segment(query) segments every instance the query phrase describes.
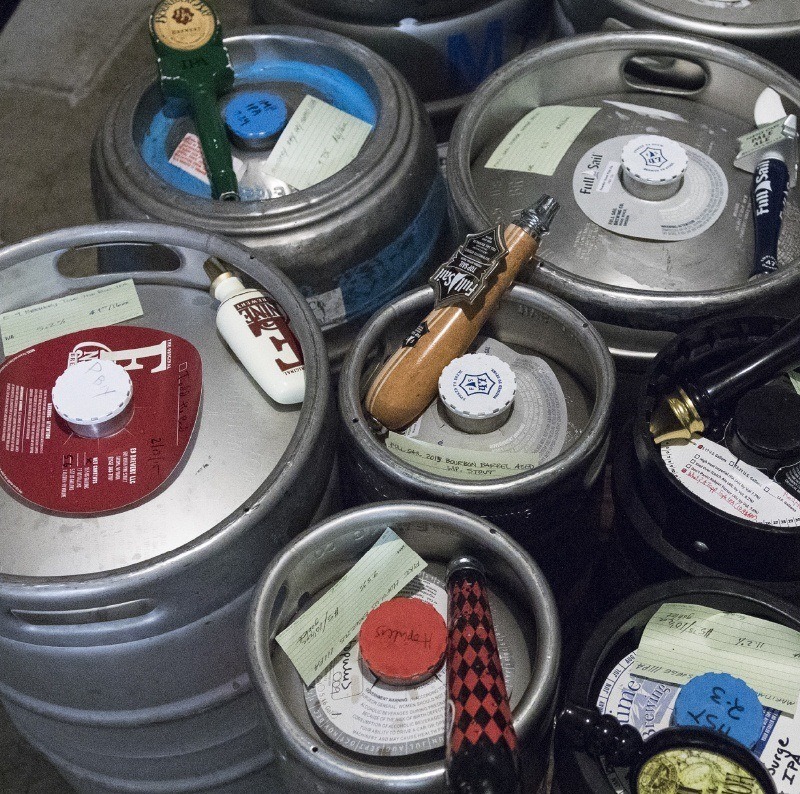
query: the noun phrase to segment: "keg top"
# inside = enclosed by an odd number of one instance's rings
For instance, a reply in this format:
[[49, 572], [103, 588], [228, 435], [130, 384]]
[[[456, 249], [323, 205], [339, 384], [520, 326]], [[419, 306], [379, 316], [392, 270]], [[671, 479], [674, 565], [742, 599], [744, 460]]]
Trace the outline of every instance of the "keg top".
[[[0, 577], [52, 577], [102, 575], [132, 566], [147, 566], [181, 552], [201, 549], [201, 539], [216, 539], [238, 524], [256, 522], [274, 500], [273, 483], [302, 463], [308, 432], [320, 422], [311, 409], [322, 342], [305, 304], [283, 275], [256, 261], [246, 249], [202, 232], [156, 224], [124, 223], [68, 229], [5, 248], [0, 255], [0, 271], [6, 286], [0, 299], [0, 313], [132, 278], [143, 310], [142, 316], [108, 328], [153, 329], [153, 336], [184, 340], [196, 349], [202, 363], [202, 403], [192, 439], [174, 473], [158, 491], [127, 508], [84, 515], [45, 511], [6, 489], [0, 489], [1, 539]], [[247, 281], [268, 291], [280, 302], [304, 351], [309, 388], [304, 405], [279, 406], [266, 397], [228, 349], [216, 329], [217, 302], [208, 294], [208, 280], [201, 265], [210, 254], [228, 260]], [[129, 256], [148, 262], [165, 246], [178, 255], [177, 271], [118, 273], [68, 279], [57, 270], [59, 260], [78, 254], [118, 268]], [[154, 434], [147, 449], [137, 449], [138, 467], [155, 466], [162, 446], [175, 442]], [[138, 362], [148, 373], [157, 359], [141, 357]], [[42, 470], [42, 479], [62, 476], [59, 471]], [[278, 466], [294, 450], [293, 467]], [[104, 460], [98, 470], [101, 478], [112, 462]], [[137, 406], [146, 415], [154, 406]]]

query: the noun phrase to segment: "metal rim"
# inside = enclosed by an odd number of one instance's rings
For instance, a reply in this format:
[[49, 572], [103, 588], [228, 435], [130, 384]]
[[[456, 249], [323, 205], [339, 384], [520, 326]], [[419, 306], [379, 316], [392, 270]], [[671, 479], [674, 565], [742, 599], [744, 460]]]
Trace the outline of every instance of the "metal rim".
[[[608, 7], [608, 16], [613, 16], [614, 12], [624, 15], [628, 20], [632, 17], [646, 27], [667, 28], [689, 34], [694, 33], [718, 39], [733, 40], [740, 44], [756, 41], [766, 43], [773, 39], [784, 40], [800, 36], [800, 18], [794, 22], [750, 25], [734, 22], [729, 25], [660, 9], [639, 0], [606, 0]], [[579, 16], [570, 0], [558, 0], [570, 18]]]
[[546, 730], [557, 690], [560, 655], [560, 630], [555, 603], [546, 580], [536, 564], [518, 544], [488, 522], [462, 510], [426, 502], [386, 502], [357, 508], [341, 513], [298, 536], [270, 565], [258, 585], [248, 621], [248, 655], [254, 683], [272, 718], [271, 722], [289, 748], [303, 754], [304, 762], [316, 773], [326, 777], [335, 763], [340, 779], [385, 784], [388, 777], [395, 785], [420, 786], [444, 779], [444, 761], [428, 763], [415, 772], [393, 774], [387, 769], [376, 771], [374, 767], [335, 753], [306, 732], [283, 703], [281, 688], [272, 668], [270, 649], [273, 637], [268, 634], [270, 615], [276, 596], [297, 562], [325, 545], [328, 539], [344, 531], [368, 531], [398, 523], [424, 522], [437, 524], [456, 529], [469, 540], [485, 545], [487, 534], [491, 536], [493, 550], [519, 578], [525, 597], [522, 602], [531, 610], [536, 627], [536, 658], [532, 662], [531, 684], [515, 710], [515, 725], [519, 734], [529, 737]]
[[501, 300], [532, 306], [565, 325], [579, 338], [584, 339], [584, 348], [592, 364], [592, 373], [597, 386], [594, 405], [585, 431], [572, 446], [547, 463], [529, 473], [485, 483], [473, 483], [453, 480], [420, 471], [393, 455], [370, 431], [361, 401], [360, 389], [361, 375], [374, 342], [393, 320], [404, 315], [421, 316], [433, 306], [433, 289], [427, 286], [406, 294], [375, 315], [364, 328], [345, 360], [339, 382], [340, 417], [349, 441], [389, 480], [425, 493], [428, 497], [480, 501], [490, 498], [506, 498], [540, 491], [567, 476], [593, 457], [604, 444], [610, 419], [616, 380], [613, 359], [598, 333], [579, 312], [560, 299], [524, 285], [515, 284]]
[[[110, 586], [116, 585], [123, 589], [136, 582], [137, 587], [160, 581], [163, 567], [178, 561], [187, 566], [214, 556], [219, 548], [230, 545], [254, 523], [269, 513], [286, 491], [299, 485], [302, 472], [290, 462], [310, 455], [327, 423], [327, 412], [318, 406], [326, 406], [330, 399], [329, 368], [322, 334], [306, 302], [282, 271], [269, 267], [243, 246], [233, 241], [192, 228], [158, 223], [101, 222], [48, 233], [5, 247], [0, 252], [0, 272], [9, 267], [41, 255], [65, 251], [73, 247], [128, 242], [145, 242], [203, 251], [230, 262], [268, 289], [291, 317], [303, 320], [293, 325], [304, 353], [306, 372], [306, 395], [299, 414], [298, 429], [275, 468], [248, 501], [240, 506], [234, 518], [229, 517], [189, 543], [141, 563], [102, 573], [40, 578], [0, 575], [3, 592], [31, 596], [31, 584], [36, 584], [36, 594], [41, 598], [98, 591], [107, 597]], [[197, 286], [192, 282], [181, 278], [180, 272], [146, 272], [145, 277], [152, 283]], [[75, 288], [93, 288], [120, 280], [120, 273], [72, 280]], [[223, 537], [219, 529], [227, 529]]]
[[359, 201], [364, 194], [380, 189], [385, 180], [380, 176], [401, 167], [408, 156], [406, 143], [422, 122], [422, 115], [407, 86], [391, 66], [366, 47], [335, 33], [294, 26], [264, 26], [244, 29], [224, 38], [227, 45], [257, 35], [266, 39], [288, 39], [312, 49], [321, 46], [341, 52], [370, 77], [374, 83], [370, 90], [378, 110], [376, 128], [354, 161], [321, 183], [294, 194], [261, 202], [220, 202], [185, 194], [169, 185], [146, 165], [134, 141], [133, 131], [136, 112], [143, 93], [155, 84], [153, 72], [138, 79], [120, 96], [97, 133], [96, 145], [102, 154], [104, 181], [113, 183], [124, 199], [153, 217], [163, 217], [166, 211], [180, 223], [201, 225], [211, 231], [229, 234], [274, 234], [319, 224], [320, 212], [333, 216]]
[[[556, 64], [563, 59], [594, 53], [669, 54], [716, 62], [732, 68], [741, 68], [744, 60], [750, 74], [779, 91], [800, 97], [800, 82], [766, 60], [742, 49], [698, 37], [658, 32], [633, 32], [629, 33], [590, 34], [552, 43], [523, 54], [499, 69], [477, 89], [457, 119], [450, 141], [447, 176], [451, 197], [457, 211], [472, 230], [492, 225], [482, 208], [470, 174], [475, 128], [491, 117], [493, 97], [541, 66]], [[758, 282], [757, 286], [747, 285], [716, 290], [674, 293], [621, 288], [582, 278], [543, 260], [537, 269], [534, 278], [537, 285], [579, 305], [588, 306], [610, 318], [624, 314], [631, 323], [652, 324], [656, 317], [673, 324], [682, 320], [709, 314], [709, 299], [714, 299], [714, 311], [723, 311], [756, 298], [766, 299], [785, 292], [800, 281], [800, 261]]]

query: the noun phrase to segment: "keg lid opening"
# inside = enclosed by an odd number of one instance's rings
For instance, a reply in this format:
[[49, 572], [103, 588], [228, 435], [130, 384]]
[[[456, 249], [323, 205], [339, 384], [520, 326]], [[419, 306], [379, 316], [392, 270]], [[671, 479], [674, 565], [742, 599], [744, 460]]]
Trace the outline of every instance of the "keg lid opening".
[[683, 178], [688, 165], [688, 157], [685, 149], [678, 143], [666, 137], [657, 135], [635, 137], [623, 147], [621, 158], [622, 183], [628, 192], [641, 199], [653, 201], [663, 201], [677, 194], [683, 183]]

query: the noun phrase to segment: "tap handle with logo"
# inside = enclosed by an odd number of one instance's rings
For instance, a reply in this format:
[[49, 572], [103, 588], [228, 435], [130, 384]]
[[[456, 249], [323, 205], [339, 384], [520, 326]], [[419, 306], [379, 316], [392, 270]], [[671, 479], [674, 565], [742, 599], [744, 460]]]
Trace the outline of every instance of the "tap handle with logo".
[[165, 96], [181, 98], [189, 102], [206, 164], [213, 198], [225, 200], [237, 200], [239, 196], [229, 140], [217, 104], [217, 97], [232, 88], [234, 76], [228, 53], [223, 43], [220, 23], [214, 10], [203, 0], [160, 0], [150, 17], [151, 40], [157, 56], [161, 89]]
[[534, 205], [522, 211], [518, 220], [503, 229], [501, 225], [469, 236], [451, 257], [435, 271], [430, 280], [436, 291], [435, 307], [387, 361], [370, 385], [364, 403], [366, 410], [389, 430], [400, 430], [419, 417], [436, 396], [440, 372], [454, 359], [465, 353], [523, 266], [533, 260], [542, 236], [546, 233], [560, 205], [551, 197], [544, 195]]

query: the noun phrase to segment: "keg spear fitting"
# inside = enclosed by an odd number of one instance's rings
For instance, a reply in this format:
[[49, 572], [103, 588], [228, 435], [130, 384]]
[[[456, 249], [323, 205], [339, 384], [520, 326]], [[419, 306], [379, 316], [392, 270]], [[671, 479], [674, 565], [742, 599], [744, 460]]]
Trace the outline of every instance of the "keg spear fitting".
[[672, 391], [663, 397], [651, 414], [649, 428], [656, 445], [673, 440], [688, 440], [703, 433], [712, 421], [725, 407], [729, 408], [749, 390], [765, 384], [782, 372], [793, 369], [800, 364], [800, 314], [773, 335], [735, 360], [710, 372], [678, 383]]
[[522, 211], [519, 218], [505, 228], [498, 226], [469, 236], [451, 257], [436, 270], [430, 280], [436, 291], [435, 307], [405, 340], [400, 348], [383, 366], [371, 383], [364, 401], [365, 409], [385, 427], [391, 430], [401, 429], [417, 419], [436, 397], [439, 377], [444, 367], [454, 359], [464, 354], [523, 266], [533, 260], [542, 236], [547, 233], [552, 220], [559, 208], [558, 201], [544, 194], [534, 205]]
[[207, 167], [213, 199], [238, 200], [238, 187], [233, 165], [230, 145], [216, 102], [217, 97], [232, 88], [234, 76], [227, 50], [223, 43], [220, 23], [215, 12], [204, 0], [161, 0], [150, 16], [150, 35], [157, 57], [161, 88], [164, 95], [188, 100]]

